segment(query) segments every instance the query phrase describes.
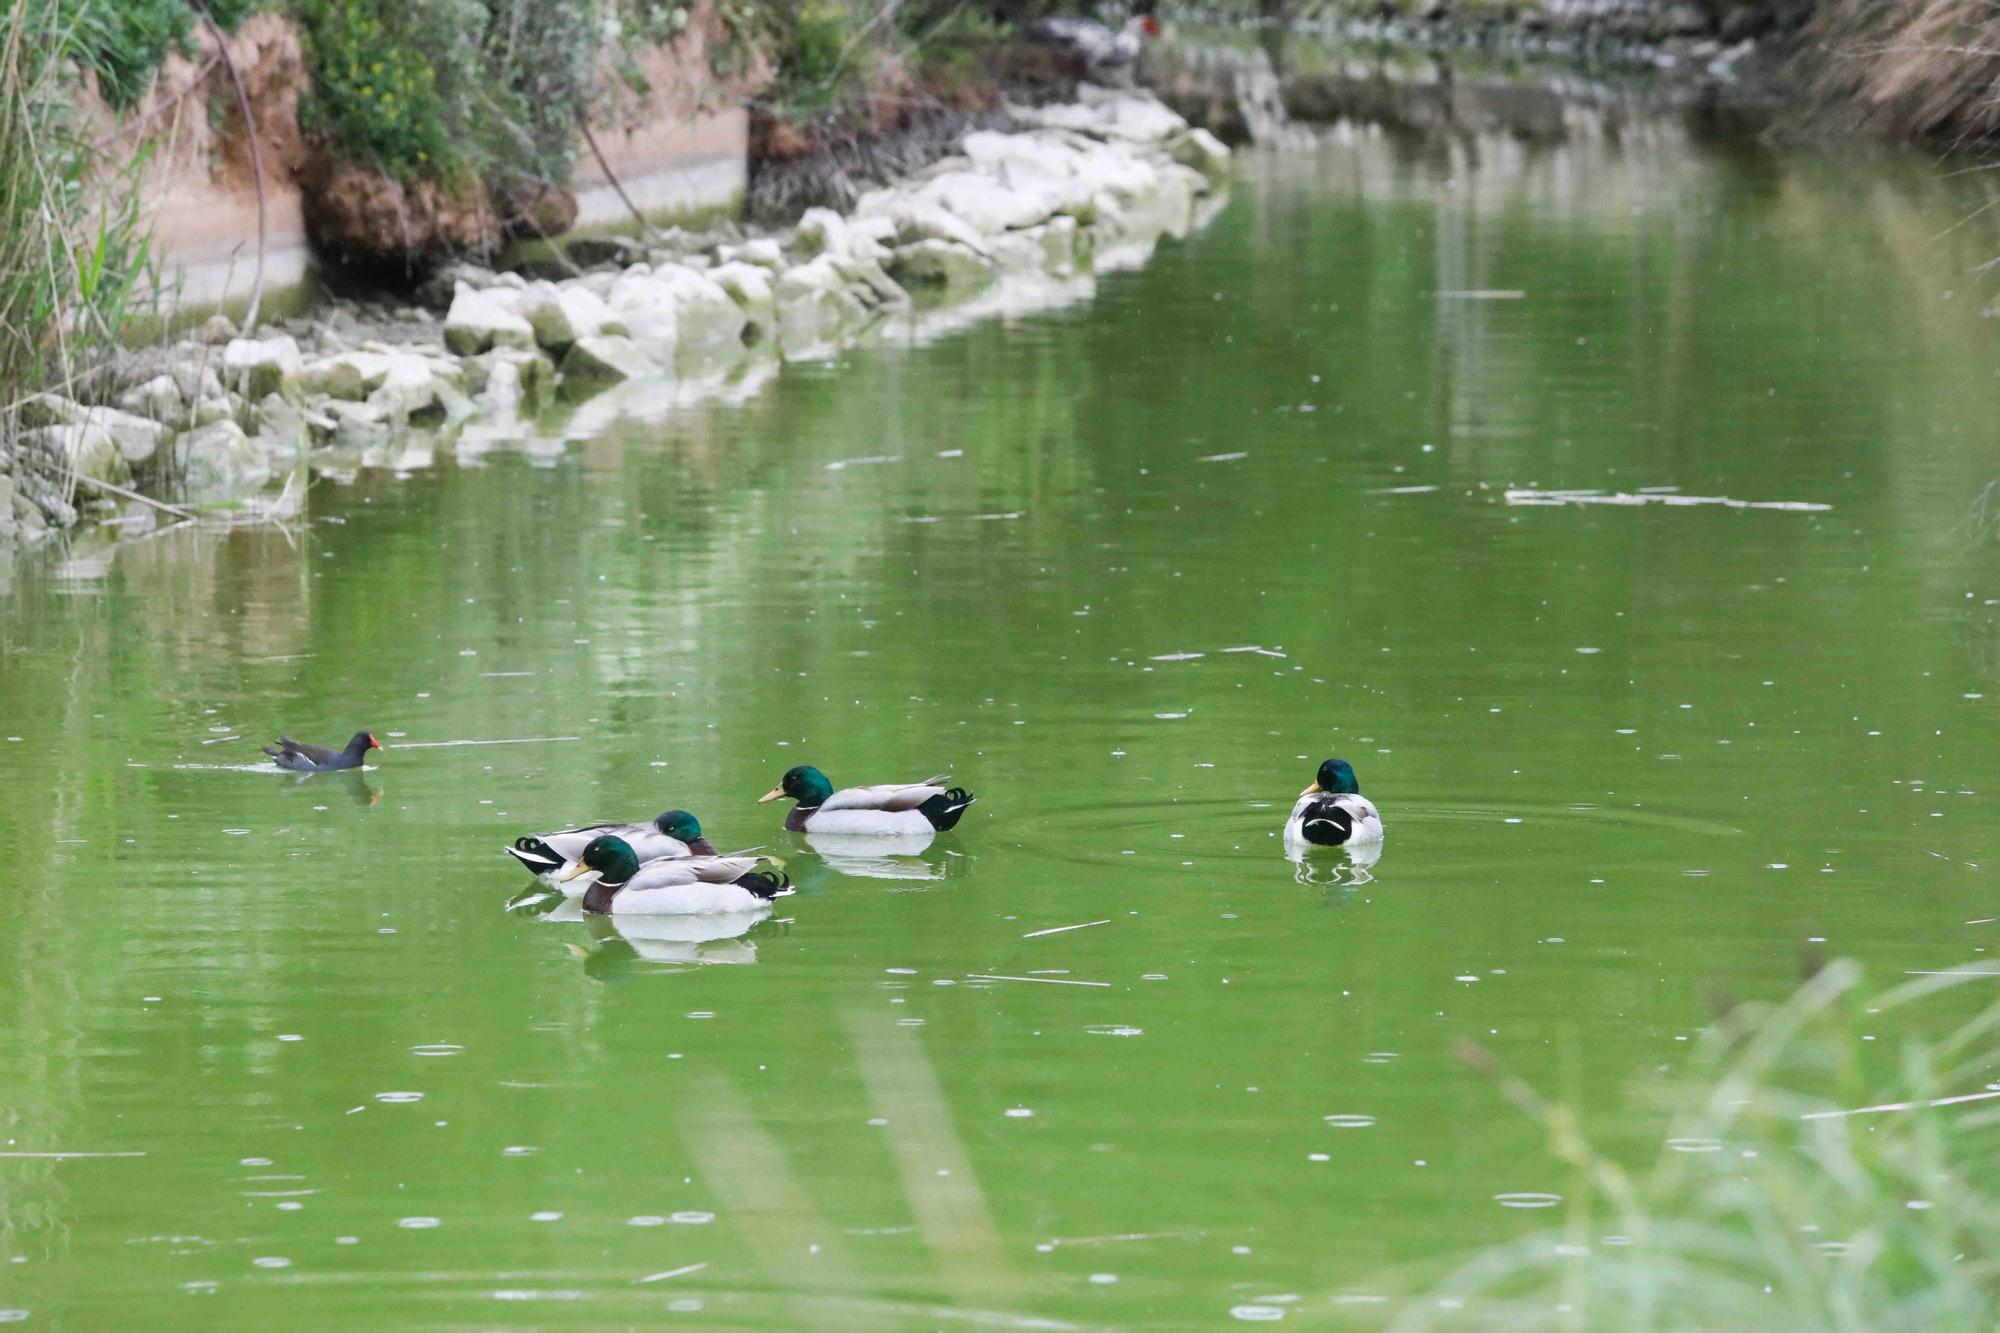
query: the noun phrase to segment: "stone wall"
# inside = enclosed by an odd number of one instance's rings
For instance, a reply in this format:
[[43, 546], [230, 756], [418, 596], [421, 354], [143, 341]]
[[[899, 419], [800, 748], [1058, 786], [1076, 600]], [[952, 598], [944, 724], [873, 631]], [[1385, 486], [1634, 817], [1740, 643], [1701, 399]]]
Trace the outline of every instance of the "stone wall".
[[[314, 240], [338, 246], [343, 236], [408, 233], [417, 193], [323, 161], [300, 128], [299, 103], [309, 79], [298, 34], [285, 19], [259, 13], [221, 44], [204, 28], [192, 53], [170, 55], [150, 92], [124, 116], [93, 108], [101, 139], [141, 165], [141, 186], [170, 307], [183, 312], [247, 306], [259, 270], [261, 165], [262, 290], [268, 302], [305, 282], [314, 261]], [[673, 219], [737, 207], [746, 187], [748, 134], [740, 87], [723, 84], [710, 72], [706, 48], [716, 25], [712, 4], [702, 3], [683, 36], [638, 62], [652, 93], [626, 97], [593, 133], [623, 193], [655, 219]], [[630, 210], [591, 152], [578, 158], [576, 224], [587, 228], [631, 226]], [[231, 66], [248, 96], [255, 135], [245, 133]]]

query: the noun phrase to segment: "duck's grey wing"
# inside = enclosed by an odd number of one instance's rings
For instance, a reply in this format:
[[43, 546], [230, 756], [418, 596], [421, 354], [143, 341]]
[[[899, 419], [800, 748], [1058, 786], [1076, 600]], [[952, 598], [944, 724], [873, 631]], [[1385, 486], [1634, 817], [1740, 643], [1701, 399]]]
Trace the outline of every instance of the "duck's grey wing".
[[691, 870], [695, 878], [707, 883], [723, 884], [732, 883], [757, 867], [758, 858], [751, 856], [718, 856], [692, 859], [681, 863]]
[[916, 783], [896, 783], [850, 788], [837, 791], [822, 804], [820, 810], [876, 810], [894, 812], [913, 810], [934, 797], [943, 794], [950, 780], [949, 775], [939, 775]]

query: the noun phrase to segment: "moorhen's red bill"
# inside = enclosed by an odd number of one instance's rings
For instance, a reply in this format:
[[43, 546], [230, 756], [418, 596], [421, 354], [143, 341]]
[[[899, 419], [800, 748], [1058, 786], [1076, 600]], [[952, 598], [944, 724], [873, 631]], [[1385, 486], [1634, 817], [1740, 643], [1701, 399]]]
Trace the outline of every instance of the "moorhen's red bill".
[[315, 772], [358, 768], [362, 766], [367, 750], [384, 748], [368, 731], [356, 732], [342, 751], [302, 743], [281, 736], [276, 746], [263, 746], [263, 750], [279, 767], [296, 772]]

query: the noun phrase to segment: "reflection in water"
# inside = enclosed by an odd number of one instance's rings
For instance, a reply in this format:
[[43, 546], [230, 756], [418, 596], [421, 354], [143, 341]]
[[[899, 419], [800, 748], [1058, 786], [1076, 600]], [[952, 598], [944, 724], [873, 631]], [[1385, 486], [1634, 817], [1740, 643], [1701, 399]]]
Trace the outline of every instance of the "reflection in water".
[[937, 836], [933, 829], [885, 836], [846, 833], [806, 832], [802, 839], [830, 869], [847, 876], [900, 880], [938, 880], [947, 877], [951, 864], [943, 850], [931, 851]]
[[758, 962], [757, 946], [748, 933], [771, 917], [771, 908], [740, 912], [693, 915], [615, 917], [583, 912], [580, 899], [564, 899], [537, 915], [544, 924], [566, 925], [585, 924], [597, 947], [570, 946], [582, 960], [587, 974], [598, 980], [612, 980], [628, 972], [637, 964], [663, 965], [646, 970], [680, 970], [711, 965], [748, 965]]
[[[843, 351], [837, 365], [791, 364], [744, 404], [646, 405], [577, 443], [554, 422], [396, 480], [367, 466], [314, 484], [304, 533], [184, 527], [123, 544], [101, 579], [55, 583], [23, 568], [0, 614], [0, 844], [18, 850], [0, 953], [0, 1110], [11, 1152], [145, 1152], [108, 1160], [0, 1159], [0, 1287], [45, 1323], [102, 1327], [211, 1283], [232, 1325], [281, 1322], [308, 1286], [330, 1323], [422, 1307], [434, 1323], [492, 1323], [494, 1287], [617, 1323], [658, 1318], [663, 1297], [742, 1326], [970, 1323], [983, 1309], [1054, 1327], [1216, 1322], [1282, 1282], [1296, 1324], [1339, 1319], [1322, 1295], [1369, 1273], [1520, 1238], [1539, 1218], [1491, 1198], [1551, 1184], [1545, 1139], [1442, 1053], [1467, 1032], [1519, 1067], [1564, 1060], [1612, 1158], [1657, 1151], [1661, 1126], [1625, 1097], [1632, 1069], [1708, 1018], [1707, 989], [1790, 992], [1797, 938], [1823, 935], [1897, 970], [1985, 946], [2000, 782], [2000, 547], [1954, 536], [1992, 472], [2000, 387], [1976, 264], [2000, 248], [1975, 177], [1706, 143], [1672, 123], [1597, 133], [1578, 115], [1560, 143], [1467, 131], [1445, 148], [1349, 126], [1296, 151], [1243, 153], [1232, 203], [1212, 227], [1053, 316]], [[770, 843], [822, 890], [725, 939], [639, 938], [617, 919], [541, 928], [492, 910], [521, 879], [494, 849], [551, 807], [590, 814], [670, 805], [711, 813], [722, 846]], [[963, 762], [992, 812], [915, 853], [788, 841], [747, 800], [803, 745], [862, 772]], [[1283, 872], [1273, 851], [1297, 765], [1338, 749], [1367, 759], [1401, 831], [1386, 893], [1352, 888], [1381, 870], [1333, 850]], [[228, 771], [272, 722], [341, 735], [354, 712], [424, 737], [584, 736], [568, 744], [411, 748], [367, 776]], [[1787, 513], [1701, 505], [1507, 505], [1507, 489], [1640, 495], [1812, 499], [1832, 511]], [[246, 1204], [236, 1180], [251, 1158], [337, 1189]], [[699, 1212], [713, 1223], [647, 1231], [623, 1220]], [[609, 1171], [604, 1148], [674, 1125]], [[674, 979], [608, 989], [590, 980], [665, 970]]]
[[288, 796], [304, 796], [323, 801], [343, 796], [357, 806], [365, 808], [377, 805], [382, 799], [381, 790], [365, 776], [373, 768], [345, 770], [323, 773], [294, 774], [269, 765], [270, 771], [284, 773], [281, 790]]
[[1305, 844], [1288, 847], [1284, 856], [1294, 864], [1296, 882], [1308, 885], [1355, 887], [1374, 882], [1373, 868], [1382, 856], [1384, 842], [1380, 839], [1357, 845], [1326, 848]]

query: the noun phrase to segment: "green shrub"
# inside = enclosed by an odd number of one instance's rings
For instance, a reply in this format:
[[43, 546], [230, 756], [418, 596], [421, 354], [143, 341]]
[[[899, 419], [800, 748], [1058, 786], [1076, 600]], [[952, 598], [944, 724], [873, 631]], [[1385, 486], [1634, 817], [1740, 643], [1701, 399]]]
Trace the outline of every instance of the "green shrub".
[[379, 0], [301, 0], [297, 14], [314, 78], [314, 91], [303, 107], [309, 126], [340, 145], [347, 155], [402, 178], [443, 175], [455, 165], [434, 62], [403, 24], [390, 22]]
[[[57, 0], [56, 21], [68, 31], [70, 43], [78, 60], [97, 74], [101, 92], [112, 107], [126, 107], [138, 99], [170, 50], [187, 50], [199, 15], [191, 0]], [[225, 29], [233, 28], [253, 8], [253, 0], [214, 0], [207, 8]], [[28, 8], [44, 9], [44, 0], [35, 0]]]

